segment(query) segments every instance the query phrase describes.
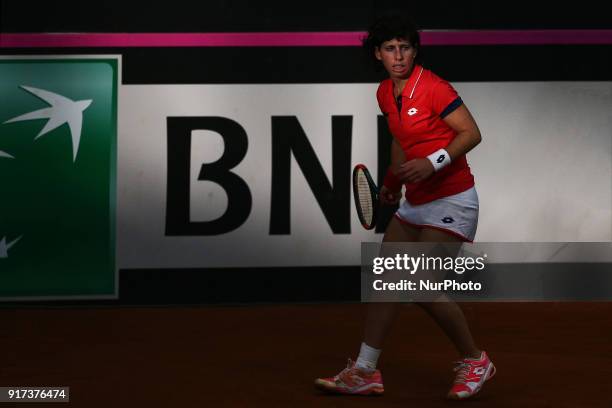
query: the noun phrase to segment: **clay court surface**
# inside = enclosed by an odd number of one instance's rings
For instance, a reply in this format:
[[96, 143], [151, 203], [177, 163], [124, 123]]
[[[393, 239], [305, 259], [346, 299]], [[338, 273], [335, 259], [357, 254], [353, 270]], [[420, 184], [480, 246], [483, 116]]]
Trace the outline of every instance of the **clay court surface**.
[[18, 404], [14, 406], [135, 407], [412, 407], [443, 407], [464, 405], [473, 407], [610, 407], [612, 379], [612, 303], [480, 303], [462, 304], [478, 341], [490, 354], [499, 371], [475, 400], [461, 402], [445, 401], [444, 396], [452, 380], [452, 362], [457, 355], [440, 330], [416, 307], [406, 307], [394, 328], [380, 361], [386, 392], [382, 397], [325, 396], [312, 387], [314, 377], [338, 373], [349, 357], [356, 357], [361, 338], [363, 306], [358, 304], [274, 305], [216, 307], [198, 306], [147, 307], [43, 308], [0, 309], [2, 362], [0, 380], [1, 386], [70, 386], [70, 404]]

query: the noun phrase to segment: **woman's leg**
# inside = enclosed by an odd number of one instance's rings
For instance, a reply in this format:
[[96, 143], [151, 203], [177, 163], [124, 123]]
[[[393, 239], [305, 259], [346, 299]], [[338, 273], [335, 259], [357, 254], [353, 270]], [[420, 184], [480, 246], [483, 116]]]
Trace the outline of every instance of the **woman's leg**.
[[[364, 342], [369, 346], [376, 349], [381, 349], [383, 345], [384, 341], [394, 322], [400, 305], [399, 303], [385, 302], [374, 302], [368, 304], [366, 314], [365, 325]], [[420, 230], [402, 223], [397, 218], [393, 217], [388, 225], [382, 242], [414, 242], [419, 240]]]
[[[375, 368], [384, 341], [397, 315], [398, 303], [382, 302], [372, 302], [367, 305], [365, 327], [365, 334], [357, 360], [337, 375], [333, 377], [315, 379], [315, 385], [319, 388], [328, 392], [344, 394], [380, 395], [384, 393], [384, 388], [380, 371]], [[419, 230], [402, 224], [394, 216], [387, 227], [383, 242], [396, 242], [417, 241], [419, 234]]]
[[[481, 354], [481, 350], [476, 346], [467, 322], [461, 309], [458, 304], [449, 298], [442, 298], [435, 302], [422, 302], [417, 304], [427, 312], [441, 328], [453, 343], [460, 354], [462, 358], [479, 358]], [[462, 242], [457, 238], [444, 232], [435, 229], [427, 228], [423, 228], [420, 233], [418, 240], [422, 242]]]
[[[486, 353], [480, 350], [476, 346], [464, 315], [457, 303], [448, 298], [443, 298], [433, 302], [424, 302], [418, 303], [437, 323], [452, 341], [462, 357], [455, 367], [455, 379], [448, 393], [447, 398], [458, 400], [469, 398], [479, 392], [486, 381], [493, 377], [495, 373], [495, 367]], [[423, 242], [460, 242], [456, 237], [441, 231], [424, 227], [418, 239]]]

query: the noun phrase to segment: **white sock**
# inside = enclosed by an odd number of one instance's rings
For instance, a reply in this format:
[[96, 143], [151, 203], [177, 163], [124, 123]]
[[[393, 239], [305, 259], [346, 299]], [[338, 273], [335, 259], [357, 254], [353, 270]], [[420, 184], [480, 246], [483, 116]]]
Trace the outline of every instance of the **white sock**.
[[359, 355], [355, 364], [355, 366], [366, 371], [372, 371], [376, 369], [377, 362], [379, 357], [382, 350], [376, 349], [367, 345], [365, 342], [362, 342]]

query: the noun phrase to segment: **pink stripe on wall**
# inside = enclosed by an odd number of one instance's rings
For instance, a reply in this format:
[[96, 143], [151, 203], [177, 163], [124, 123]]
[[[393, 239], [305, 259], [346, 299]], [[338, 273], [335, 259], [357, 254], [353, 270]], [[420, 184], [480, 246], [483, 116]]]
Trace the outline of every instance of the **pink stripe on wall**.
[[596, 44], [612, 44], [612, 30], [466, 30], [464, 31], [424, 31], [421, 35], [421, 40], [424, 45], [568, 45], [575, 44], [579, 45]]
[[251, 47], [266, 46], [270, 47], [279, 46], [358, 46], [361, 32], [332, 32], [298, 33], [292, 33], [86, 33], [0, 34], [0, 47], [4, 48], [61, 47]]
[[[287, 47], [315, 46], [320, 47], [347, 46], [359, 46], [366, 32], [257, 32], [255, 33], [0, 33], [0, 48], [90, 48], [161, 47]], [[444, 45], [527, 45], [612, 44], [612, 30], [429, 30], [421, 31], [422, 44], [427, 46]]]

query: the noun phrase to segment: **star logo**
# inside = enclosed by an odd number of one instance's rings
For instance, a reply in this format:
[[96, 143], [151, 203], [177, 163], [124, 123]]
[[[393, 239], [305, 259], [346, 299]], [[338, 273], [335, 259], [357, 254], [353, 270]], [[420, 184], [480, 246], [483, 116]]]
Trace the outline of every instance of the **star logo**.
[[8, 243], [6, 241], [6, 237], [3, 237], [0, 241], [0, 258], [8, 258], [8, 250], [16, 244], [21, 238], [21, 236], [16, 239]]
[[38, 97], [50, 105], [50, 107], [33, 111], [5, 121], [4, 124], [22, 121], [41, 119], [49, 119], [45, 125], [35, 138], [36, 139], [65, 124], [68, 124], [72, 138], [73, 154], [73, 161], [76, 161], [79, 146], [82, 127], [82, 119], [83, 111], [88, 108], [93, 100], [88, 100], [74, 101], [63, 96], [46, 90], [21, 85], [20, 87], [30, 93]]
[[[3, 237], [0, 241], [0, 258], [7, 258], [8, 256], [8, 249], [10, 249], [21, 237], [18, 238], [7, 244], [6, 241], [6, 237]], [[10, 158], [14, 158], [14, 157], [7, 153], [2, 151], [0, 151], [0, 157]]]
[[[75, 161], [79, 145], [82, 127], [82, 112], [91, 104], [92, 100], [73, 101], [61, 95], [56, 94], [46, 90], [21, 85], [20, 87], [48, 103], [51, 107], [41, 109], [21, 115], [5, 121], [4, 124], [22, 121], [41, 119], [49, 119], [43, 128], [35, 138], [36, 139], [67, 123], [70, 129], [73, 145], [73, 161]], [[0, 258], [8, 258], [8, 250], [22, 238], [21, 236], [7, 244], [5, 236], [0, 241]], [[0, 150], [0, 157], [14, 159], [14, 157], [8, 153]]]

